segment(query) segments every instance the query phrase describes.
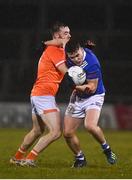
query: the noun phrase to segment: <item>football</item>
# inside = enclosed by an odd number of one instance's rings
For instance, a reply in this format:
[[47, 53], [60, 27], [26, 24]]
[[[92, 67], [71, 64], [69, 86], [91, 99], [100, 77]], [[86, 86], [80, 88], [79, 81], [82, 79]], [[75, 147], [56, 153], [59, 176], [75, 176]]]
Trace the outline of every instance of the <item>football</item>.
[[81, 67], [77, 66], [73, 66], [69, 68], [68, 71], [68, 75], [72, 78], [73, 82], [77, 85], [81, 85], [85, 82], [86, 78], [86, 73], [85, 72]]

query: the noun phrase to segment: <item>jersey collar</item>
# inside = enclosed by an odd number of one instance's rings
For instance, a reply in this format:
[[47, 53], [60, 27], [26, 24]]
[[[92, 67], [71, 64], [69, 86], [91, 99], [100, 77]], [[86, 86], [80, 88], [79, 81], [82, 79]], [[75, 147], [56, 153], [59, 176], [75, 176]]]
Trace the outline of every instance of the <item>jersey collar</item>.
[[84, 51], [83, 60], [85, 60], [86, 54], [85, 50], [83, 48]]

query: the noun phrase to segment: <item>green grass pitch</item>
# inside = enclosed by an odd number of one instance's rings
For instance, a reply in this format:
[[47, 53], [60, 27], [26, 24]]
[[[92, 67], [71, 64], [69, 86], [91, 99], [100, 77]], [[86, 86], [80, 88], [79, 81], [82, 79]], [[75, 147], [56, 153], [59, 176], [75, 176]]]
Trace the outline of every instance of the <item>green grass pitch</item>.
[[24, 136], [27, 132], [27, 130], [21, 129], [4, 129], [0, 129], [0, 178], [3, 179], [90, 179], [127, 179], [132, 178], [132, 131], [105, 131], [105, 135], [112, 148], [116, 153], [118, 157], [118, 161], [116, 165], [109, 165], [106, 160], [104, 154], [103, 154], [99, 144], [94, 140], [92, 136], [88, 134], [85, 130], [81, 130], [77, 133], [81, 141], [81, 145], [87, 159], [88, 163], [87, 167], [80, 169], [75, 169], [71, 167], [73, 160], [73, 156], [71, 152], [68, 148], [62, 136], [59, 140], [58, 140], [50, 145], [46, 150], [42, 152], [38, 158], [37, 163], [38, 166], [35, 168], [19, 167], [15, 166], [9, 164], [9, 160], [12, 155], [14, 155]]

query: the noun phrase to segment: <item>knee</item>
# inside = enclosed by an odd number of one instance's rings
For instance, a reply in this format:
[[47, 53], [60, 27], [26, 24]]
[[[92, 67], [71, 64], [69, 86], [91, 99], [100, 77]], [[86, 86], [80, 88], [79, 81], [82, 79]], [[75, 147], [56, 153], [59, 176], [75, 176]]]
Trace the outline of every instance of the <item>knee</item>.
[[32, 131], [35, 137], [38, 137], [43, 134], [42, 133], [40, 130], [36, 129], [32, 129]]
[[91, 125], [87, 124], [84, 125], [85, 127], [88, 131], [89, 132], [91, 133], [95, 131], [96, 130], [96, 126], [92, 124]]
[[63, 130], [63, 135], [65, 139], [68, 138], [72, 137], [73, 132], [68, 130]]
[[56, 140], [61, 137], [62, 132], [60, 131], [53, 131], [49, 134], [51, 134], [52, 140]]

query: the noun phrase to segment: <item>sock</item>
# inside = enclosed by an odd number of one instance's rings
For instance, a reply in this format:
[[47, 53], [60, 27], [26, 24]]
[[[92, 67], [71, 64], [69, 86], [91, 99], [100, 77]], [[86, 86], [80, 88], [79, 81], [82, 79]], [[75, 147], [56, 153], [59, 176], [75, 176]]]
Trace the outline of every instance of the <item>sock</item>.
[[78, 152], [76, 156], [83, 156], [83, 152], [80, 150], [79, 154]]
[[107, 150], [106, 149], [110, 148], [110, 147], [106, 142], [101, 145], [103, 150]]
[[76, 158], [80, 160], [84, 160], [84, 155], [82, 151], [80, 151], [76, 156]]
[[26, 150], [25, 149], [20, 147], [16, 153], [15, 156], [16, 159], [23, 159], [24, 155], [26, 152]]
[[35, 160], [37, 158], [38, 154], [38, 152], [34, 150], [30, 150], [32, 151], [27, 155], [26, 159], [33, 160]]

